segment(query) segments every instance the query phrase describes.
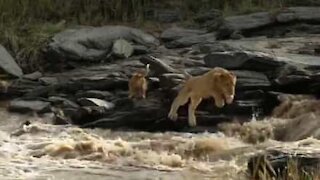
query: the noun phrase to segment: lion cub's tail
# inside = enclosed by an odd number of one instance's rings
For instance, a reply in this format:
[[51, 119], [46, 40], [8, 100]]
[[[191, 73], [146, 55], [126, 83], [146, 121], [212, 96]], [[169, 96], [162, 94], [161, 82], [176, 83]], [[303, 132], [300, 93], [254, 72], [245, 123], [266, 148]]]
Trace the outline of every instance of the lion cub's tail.
[[150, 64], [147, 64], [146, 67], [145, 72], [145, 76], [147, 76], [149, 74], [150, 70]]

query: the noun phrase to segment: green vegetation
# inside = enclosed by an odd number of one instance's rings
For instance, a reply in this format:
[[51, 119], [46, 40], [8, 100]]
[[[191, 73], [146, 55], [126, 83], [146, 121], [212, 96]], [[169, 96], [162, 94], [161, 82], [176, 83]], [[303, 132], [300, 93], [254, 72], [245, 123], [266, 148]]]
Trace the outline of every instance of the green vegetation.
[[164, 8], [174, 8], [178, 7], [186, 17], [184, 18], [193, 17], [197, 12], [207, 10], [213, 8], [221, 9], [227, 15], [251, 12], [261, 10], [265, 10], [292, 5], [320, 5], [318, 0], [220, 0], [202, 0], [198, 1], [190, 0], [165, 0], [161, 1], [151, 0], [0, 0], [0, 43], [6, 47], [16, 59], [23, 68], [25, 72], [29, 72], [39, 68], [41, 56], [40, 50], [51, 36], [69, 26], [74, 24], [89, 25], [95, 26], [113, 23], [129, 23], [133, 25], [141, 26], [150, 25], [144, 21], [146, 9], [155, 8], [155, 9]]

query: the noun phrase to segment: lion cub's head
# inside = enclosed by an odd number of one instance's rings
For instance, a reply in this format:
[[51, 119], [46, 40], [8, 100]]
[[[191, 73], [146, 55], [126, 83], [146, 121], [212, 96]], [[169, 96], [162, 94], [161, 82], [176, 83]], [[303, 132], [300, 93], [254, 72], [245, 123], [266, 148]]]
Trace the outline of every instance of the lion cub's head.
[[224, 99], [227, 104], [231, 104], [233, 101], [235, 94], [235, 90], [237, 78], [235, 74], [225, 69], [216, 67], [211, 71], [213, 72], [212, 74], [214, 77], [215, 83], [215, 87], [218, 87], [219, 91], [220, 89], [221, 97], [222, 95]]

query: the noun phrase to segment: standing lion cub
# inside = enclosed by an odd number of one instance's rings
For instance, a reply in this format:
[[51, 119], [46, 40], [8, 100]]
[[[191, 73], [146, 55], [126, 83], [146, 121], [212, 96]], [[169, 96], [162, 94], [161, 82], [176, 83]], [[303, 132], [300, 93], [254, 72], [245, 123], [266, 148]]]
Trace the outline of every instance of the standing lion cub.
[[202, 75], [198, 76], [191, 77], [185, 82], [183, 87], [180, 91], [177, 96], [174, 100], [171, 106], [170, 113], [169, 111], [168, 117], [173, 120], [176, 120], [178, 117], [177, 111], [179, 107], [187, 103], [190, 97], [190, 101], [188, 109], [188, 120], [189, 126], [196, 126], [196, 122], [195, 111], [198, 105], [199, 105], [203, 98], [213, 97], [215, 101], [215, 105], [221, 109], [225, 104], [231, 104], [233, 101], [235, 93], [235, 89], [237, 78], [234, 73], [219, 67], [217, 67], [212, 69], [208, 72]]
[[141, 98], [145, 99], [146, 97], [146, 92], [148, 87], [147, 84], [146, 76], [147, 76], [150, 70], [149, 67], [151, 65], [147, 64], [145, 70], [139, 70], [133, 74], [129, 81], [128, 85], [129, 87], [129, 98]]

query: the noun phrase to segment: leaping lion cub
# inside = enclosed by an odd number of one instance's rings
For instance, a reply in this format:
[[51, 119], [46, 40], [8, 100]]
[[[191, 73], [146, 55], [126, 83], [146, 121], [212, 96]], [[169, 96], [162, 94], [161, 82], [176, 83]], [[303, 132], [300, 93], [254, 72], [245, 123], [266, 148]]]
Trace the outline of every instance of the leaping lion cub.
[[217, 67], [212, 69], [208, 72], [202, 75], [198, 76], [191, 77], [185, 81], [183, 88], [180, 91], [177, 96], [172, 103], [170, 111], [168, 115], [169, 118], [175, 121], [178, 117], [177, 111], [179, 107], [187, 103], [190, 97], [191, 100], [188, 109], [188, 120], [189, 126], [196, 126], [196, 122], [195, 111], [198, 105], [199, 105], [203, 98], [213, 97], [215, 101], [215, 105], [221, 109], [225, 104], [231, 104], [233, 101], [235, 93], [235, 89], [237, 78], [235, 74], [223, 68]]

